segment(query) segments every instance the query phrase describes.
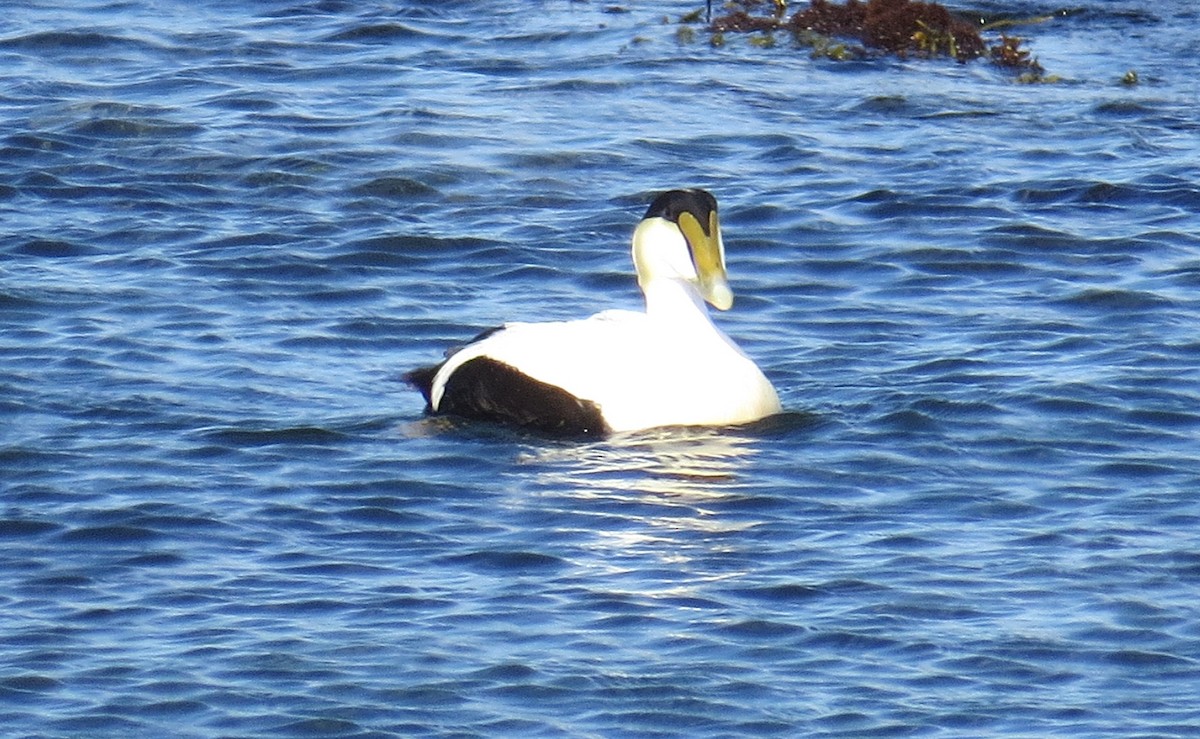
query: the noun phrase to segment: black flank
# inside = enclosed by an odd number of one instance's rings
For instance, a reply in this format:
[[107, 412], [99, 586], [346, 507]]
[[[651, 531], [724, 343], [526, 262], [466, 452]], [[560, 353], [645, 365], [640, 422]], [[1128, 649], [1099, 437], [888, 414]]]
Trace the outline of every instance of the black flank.
[[[504, 422], [548, 432], [571, 435], [607, 434], [609, 430], [595, 402], [577, 398], [563, 389], [531, 378], [508, 365], [487, 357], [478, 357], [465, 363], [452, 374], [447, 383], [438, 412], [491, 421]], [[419, 388], [422, 375], [413, 381]], [[409, 374], [414, 375], [425, 372], [425, 368]]]
[[[417, 368], [406, 373], [402, 377], [403, 381], [413, 386], [420, 391], [426, 402], [426, 413], [431, 411], [430, 402], [434, 378], [445, 362], [443, 362], [438, 364]], [[487, 338], [506, 328], [502, 325], [486, 329], [464, 344], [453, 346], [445, 351], [444, 355], [447, 360], [458, 352], [470, 345]]]

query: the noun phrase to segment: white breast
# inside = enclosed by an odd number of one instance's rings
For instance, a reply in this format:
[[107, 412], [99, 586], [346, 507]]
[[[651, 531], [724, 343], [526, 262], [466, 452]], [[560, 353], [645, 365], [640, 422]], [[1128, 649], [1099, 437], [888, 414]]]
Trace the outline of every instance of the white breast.
[[537, 380], [562, 388], [576, 397], [597, 403], [611, 431], [623, 431], [673, 425], [729, 425], [749, 422], [780, 411], [775, 391], [758, 368], [726, 337], [712, 326], [704, 333], [683, 333], [650, 319], [644, 314], [625, 311], [608, 311], [581, 321], [538, 323], [514, 323], [453, 355], [435, 376], [431, 404], [436, 412], [448, 377], [464, 363], [482, 355], [504, 363]]

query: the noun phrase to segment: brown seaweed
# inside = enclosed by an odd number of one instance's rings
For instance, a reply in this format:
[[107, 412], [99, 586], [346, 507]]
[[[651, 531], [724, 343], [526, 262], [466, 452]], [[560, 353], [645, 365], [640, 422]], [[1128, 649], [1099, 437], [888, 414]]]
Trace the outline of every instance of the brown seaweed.
[[711, 20], [709, 27], [715, 41], [729, 31], [769, 35], [776, 31], [790, 32], [800, 44], [812, 49], [814, 54], [838, 59], [890, 54], [906, 58], [912, 57], [925, 58], [946, 57], [965, 62], [985, 56], [1001, 67], [1015, 70], [1027, 76], [1041, 78], [1042, 66], [1021, 46], [1022, 38], [1003, 36], [990, 48], [974, 25], [955, 15], [939, 3], [914, 0], [846, 0], [843, 4], [827, 0], [812, 0], [809, 6], [786, 17], [786, 3], [781, 0], [742, 0], [728, 6], [728, 13]]

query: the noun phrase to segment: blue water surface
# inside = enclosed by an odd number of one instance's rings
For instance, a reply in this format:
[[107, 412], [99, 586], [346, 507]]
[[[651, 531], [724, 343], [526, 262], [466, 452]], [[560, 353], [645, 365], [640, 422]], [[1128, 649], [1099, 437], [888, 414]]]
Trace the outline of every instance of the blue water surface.
[[[701, 26], [679, 23], [699, 2], [196, 0], [191, 2], [15, 0], [0, 19], [0, 722], [7, 736], [595, 736], [1196, 736], [1200, 730], [1200, 65], [1194, 50], [1200, 10], [1191, 0], [950, 3], [971, 16], [1046, 19], [1014, 28], [1056, 82], [1024, 85], [986, 61], [814, 59], [781, 34], [769, 49], [732, 34], [716, 49]], [[652, 192], [678, 186], [706, 186], [719, 196], [736, 306], [718, 319], [778, 385], [788, 415], [744, 429], [655, 432], [581, 443], [426, 417], [401, 375], [499, 321], [567, 318], [640, 304], [627, 241]]]

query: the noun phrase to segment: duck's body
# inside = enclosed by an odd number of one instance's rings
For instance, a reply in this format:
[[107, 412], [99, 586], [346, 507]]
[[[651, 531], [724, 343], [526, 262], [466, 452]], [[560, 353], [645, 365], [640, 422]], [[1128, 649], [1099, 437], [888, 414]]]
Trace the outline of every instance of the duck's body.
[[712, 322], [704, 305], [705, 297], [721, 310], [730, 307], [733, 298], [725, 279], [723, 250], [714, 198], [701, 190], [668, 191], [655, 200], [634, 235], [633, 255], [646, 301], [646, 312], [606, 311], [583, 320], [540, 323], [511, 323], [484, 333], [439, 364], [407, 375], [426, 397], [429, 412], [503, 421], [545, 430], [575, 433], [606, 433], [670, 426], [715, 426], [747, 423], [780, 412], [776, 391], [755, 364]]

